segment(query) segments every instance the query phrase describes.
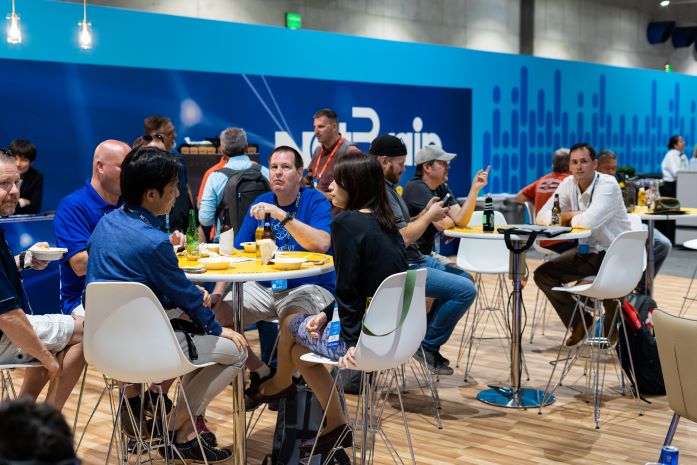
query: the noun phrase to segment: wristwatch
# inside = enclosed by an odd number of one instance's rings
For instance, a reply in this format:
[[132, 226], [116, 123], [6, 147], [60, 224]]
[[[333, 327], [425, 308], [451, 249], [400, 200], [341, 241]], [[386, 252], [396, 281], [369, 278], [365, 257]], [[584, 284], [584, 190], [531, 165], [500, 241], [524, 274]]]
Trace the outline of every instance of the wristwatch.
[[294, 216], [287, 212], [286, 213], [285, 217], [280, 223], [281, 226], [285, 226], [288, 222], [294, 219]]
[[32, 257], [30, 251], [25, 250], [25, 251], [20, 252], [19, 257], [19, 268], [22, 269], [26, 269], [31, 268]]

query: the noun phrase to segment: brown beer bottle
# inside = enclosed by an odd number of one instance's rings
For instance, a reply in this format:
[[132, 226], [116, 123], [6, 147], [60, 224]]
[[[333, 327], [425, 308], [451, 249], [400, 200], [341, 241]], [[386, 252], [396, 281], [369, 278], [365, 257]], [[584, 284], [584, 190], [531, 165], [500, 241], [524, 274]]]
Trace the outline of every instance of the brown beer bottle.
[[264, 221], [264, 226], [261, 239], [270, 239], [274, 241], [275, 243], [275, 235], [272, 230], [271, 225], [271, 215], [268, 211], [267, 213], [266, 211]]
[[554, 204], [551, 213], [551, 223], [553, 226], [557, 226], [561, 225], [561, 212], [559, 200], [559, 194], [555, 193]]

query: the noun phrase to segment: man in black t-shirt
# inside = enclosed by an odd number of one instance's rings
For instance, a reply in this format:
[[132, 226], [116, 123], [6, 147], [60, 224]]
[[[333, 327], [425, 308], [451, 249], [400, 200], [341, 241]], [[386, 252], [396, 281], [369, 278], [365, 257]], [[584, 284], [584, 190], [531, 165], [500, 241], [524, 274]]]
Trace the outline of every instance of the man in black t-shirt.
[[417, 216], [435, 196], [442, 200], [449, 194], [443, 205], [448, 208], [446, 217], [442, 220], [431, 223], [415, 244], [420, 253], [429, 255], [433, 252], [434, 239], [439, 232], [454, 226], [466, 227], [474, 210], [478, 193], [487, 183], [489, 168], [485, 170], [479, 170], [474, 177], [470, 191], [464, 204], [460, 205], [447, 183], [450, 161], [455, 158], [456, 154], [446, 152], [440, 147], [433, 145], [426, 145], [415, 155], [416, 169], [414, 178], [407, 183], [404, 191], [403, 198], [407, 205], [412, 218]]

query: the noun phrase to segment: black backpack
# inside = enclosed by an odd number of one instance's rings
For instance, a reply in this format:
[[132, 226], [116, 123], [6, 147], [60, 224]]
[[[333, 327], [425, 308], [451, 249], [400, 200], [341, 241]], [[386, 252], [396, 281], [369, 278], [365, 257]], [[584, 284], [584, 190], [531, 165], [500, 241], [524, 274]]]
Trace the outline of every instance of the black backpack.
[[[621, 343], [617, 345], [617, 351], [621, 362], [622, 368], [629, 378], [635, 393], [638, 388], [639, 396], [648, 395], [665, 395], [666, 391], [659, 358], [658, 351], [653, 331], [646, 323], [651, 311], [656, 308], [656, 303], [651, 297], [641, 294], [632, 294], [623, 303], [622, 308], [625, 314], [626, 340], [624, 336], [624, 331], [620, 328]], [[638, 386], [634, 386], [634, 382], [631, 375], [631, 367], [629, 355], [631, 349], [631, 358], [635, 372]]]
[[269, 182], [262, 174], [260, 165], [254, 163], [250, 168], [239, 170], [235, 170], [228, 168], [223, 168], [217, 171], [229, 177], [226, 183], [221, 201], [216, 211], [216, 219], [221, 220], [223, 210], [227, 208], [233, 230], [237, 233], [251, 204], [261, 195], [271, 190]]
[[[306, 384], [302, 383], [297, 385], [297, 391], [294, 399], [282, 399], [279, 404], [271, 454], [266, 455], [261, 465], [295, 465], [299, 463], [300, 455], [299, 445], [302, 441], [315, 438], [323, 415], [323, 411], [317, 399]], [[339, 450], [334, 454], [332, 464], [351, 465], [348, 457], [344, 451]], [[320, 465], [325, 459], [317, 454], [309, 464], [314, 465]]]

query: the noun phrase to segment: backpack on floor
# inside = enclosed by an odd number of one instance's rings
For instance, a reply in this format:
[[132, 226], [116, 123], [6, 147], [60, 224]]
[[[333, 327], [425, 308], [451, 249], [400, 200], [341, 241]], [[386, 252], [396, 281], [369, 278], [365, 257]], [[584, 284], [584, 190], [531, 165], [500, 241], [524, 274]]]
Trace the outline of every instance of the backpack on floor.
[[[624, 333], [620, 327], [620, 342], [617, 346], [617, 351], [621, 361], [622, 368], [629, 379], [635, 392], [638, 390], [639, 395], [666, 395], [665, 386], [656, 343], [650, 318], [650, 314], [656, 307], [656, 303], [651, 297], [641, 294], [631, 294], [623, 303], [622, 308], [625, 317], [626, 339]], [[637, 380], [637, 386], [635, 386], [631, 374], [630, 353]]]
[[[297, 384], [297, 390], [295, 399], [282, 399], [279, 404], [271, 454], [266, 455], [261, 465], [298, 465], [300, 457], [299, 445], [305, 440], [315, 438], [323, 416], [323, 411], [316, 397], [305, 383]], [[337, 451], [333, 459], [334, 464], [350, 464], [348, 457], [343, 451]], [[312, 465], [320, 465], [325, 458], [316, 455], [310, 463]]]
[[228, 168], [222, 168], [217, 171], [228, 177], [220, 203], [217, 208], [216, 213], [216, 218], [221, 221], [223, 210], [227, 209], [233, 230], [237, 233], [251, 204], [261, 195], [271, 190], [269, 182], [262, 174], [260, 165], [254, 164], [250, 168], [239, 170], [235, 170]]

